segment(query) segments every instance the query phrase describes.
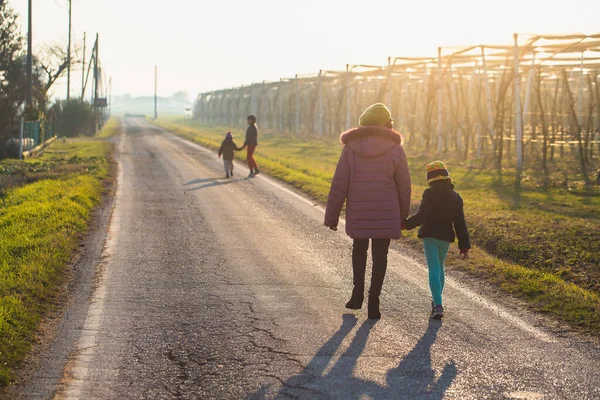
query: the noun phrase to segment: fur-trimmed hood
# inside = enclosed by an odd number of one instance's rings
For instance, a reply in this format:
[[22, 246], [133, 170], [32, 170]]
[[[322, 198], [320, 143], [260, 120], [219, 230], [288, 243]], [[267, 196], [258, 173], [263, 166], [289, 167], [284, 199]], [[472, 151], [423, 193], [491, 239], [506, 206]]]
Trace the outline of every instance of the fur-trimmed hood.
[[402, 135], [398, 132], [392, 129], [376, 126], [366, 126], [352, 129], [342, 133], [340, 136], [341, 143], [350, 147], [356, 153], [364, 157], [378, 157], [385, 153], [392, 147], [401, 145], [403, 141]]

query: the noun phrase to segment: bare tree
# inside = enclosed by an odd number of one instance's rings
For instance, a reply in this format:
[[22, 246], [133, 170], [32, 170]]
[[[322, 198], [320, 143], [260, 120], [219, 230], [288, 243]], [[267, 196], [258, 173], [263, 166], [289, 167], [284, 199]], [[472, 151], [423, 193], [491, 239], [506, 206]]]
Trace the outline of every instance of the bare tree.
[[[68, 66], [67, 46], [60, 43], [52, 43], [43, 46], [36, 58], [37, 65], [44, 71], [45, 76], [43, 89], [46, 94], [56, 81], [65, 74]], [[71, 63], [72, 66], [83, 63], [79, 54], [81, 49], [77, 46], [72, 46]]]

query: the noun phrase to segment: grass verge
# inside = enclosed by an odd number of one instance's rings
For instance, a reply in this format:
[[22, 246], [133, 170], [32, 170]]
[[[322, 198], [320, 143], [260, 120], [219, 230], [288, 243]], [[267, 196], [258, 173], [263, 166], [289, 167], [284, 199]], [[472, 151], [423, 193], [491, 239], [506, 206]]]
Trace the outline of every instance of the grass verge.
[[71, 143], [61, 141], [52, 146], [39, 158], [25, 161], [9, 160], [0, 163], [0, 174], [8, 187], [6, 191], [5, 205], [0, 204], [0, 387], [9, 383], [12, 378], [12, 370], [28, 352], [35, 337], [36, 329], [43, 315], [55, 305], [59, 290], [67, 277], [67, 265], [86, 227], [90, 212], [100, 201], [104, 186], [103, 181], [109, 174], [107, 157], [111, 146], [103, 141], [79, 141]]
[[96, 137], [103, 138], [108, 138], [112, 137], [116, 135], [120, 132], [121, 123], [121, 119], [116, 117], [111, 117], [104, 125], [102, 129], [97, 133]]
[[[526, 179], [518, 192], [512, 185], [514, 178], [508, 170], [500, 176], [493, 170], [473, 169], [449, 164], [450, 171], [465, 202], [465, 210], [474, 245], [471, 258], [466, 262], [460, 261], [454, 252], [448, 259], [448, 266], [466, 271], [470, 274], [487, 280], [514, 296], [526, 300], [539, 311], [549, 313], [572, 325], [600, 335], [600, 231], [597, 227], [600, 220], [600, 192], [597, 188], [590, 190], [542, 189], [536, 179]], [[273, 176], [296, 187], [321, 203], [325, 203], [330, 183], [342, 146], [333, 140], [302, 140], [284, 136], [261, 134], [255, 158], [261, 169]], [[226, 131], [231, 130], [238, 145], [243, 143], [244, 131], [203, 125], [195, 121], [181, 118], [160, 118], [152, 122], [180, 136], [212, 149], [218, 149]], [[421, 156], [411, 156], [407, 149], [413, 184], [413, 210], [417, 209], [421, 194], [426, 186], [423, 166], [432, 159]], [[402, 240], [420, 250], [421, 243], [416, 237], [416, 231], [412, 231]]]

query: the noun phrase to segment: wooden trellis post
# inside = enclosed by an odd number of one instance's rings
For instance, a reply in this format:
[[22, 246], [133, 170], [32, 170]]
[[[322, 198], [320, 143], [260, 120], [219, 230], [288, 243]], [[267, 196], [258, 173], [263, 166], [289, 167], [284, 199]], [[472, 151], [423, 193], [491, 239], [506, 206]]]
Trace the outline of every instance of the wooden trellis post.
[[583, 126], [583, 103], [584, 95], [583, 97], [584, 79], [584, 53], [582, 50], [581, 55], [580, 66], [580, 70], [578, 86], [577, 114], [577, 118], [580, 126]]
[[388, 57], [387, 75], [386, 78], [386, 98], [385, 100], [387, 108], [388, 106], [391, 110], [391, 86], [392, 72], [392, 68], [391, 57]]
[[226, 96], [224, 92], [219, 93], [219, 119], [221, 124], [224, 125], [225, 123], [225, 118], [226, 100]]
[[489, 79], [487, 65], [485, 54], [485, 50], [483, 46], [481, 46], [481, 52], [483, 71], [486, 98], [486, 102], [488, 118], [488, 126], [489, 132], [491, 139], [492, 152], [496, 151], [495, 150], [495, 137], [494, 118], [494, 114], [493, 110], [491, 89]]
[[320, 138], [323, 136], [323, 82], [323, 78], [324, 74], [322, 70], [319, 71], [318, 79], [317, 94], [318, 98], [317, 129]]
[[250, 113], [256, 113], [257, 99], [256, 100], [255, 90], [253, 86], [250, 86]]
[[521, 78], [519, 70], [520, 64], [520, 60], [518, 38], [518, 34], [514, 34], [514, 79], [515, 122], [517, 163], [517, 185], [519, 185], [521, 180], [523, 165], [523, 137], [522, 126], [521, 94], [520, 82]]
[[443, 72], [441, 51], [441, 47], [438, 47], [438, 89], [437, 104], [438, 110], [437, 125], [438, 147], [438, 156], [442, 157], [443, 147], [443, 125], [442, 127], [443, 119]]
[[[402, 80], [399, 85], [398, 90], [399, 95], [397, 101], [398, 101], [399, 121], [399, 125], [397, 129], [404, 134], [406, 130], [405, 128], [406, 124], [406, 116], [405, 116], [407, 108], [405, 104], [404, 105], [405, 100], [405, 96], [403, 95], [404, 81]], [[408, 137], [407, 140], [408, 143]]]
[[352, 125], [351, 118], [351, 99], [352, 97], [351, 92], [352, 88], [351, 83], [351, 72], [349, 64], [346, 64], [346, 118], [345, 129], [350, 129]]
[[532, 133], [535, 137], [535, 127], [531, 125], [532, 119], [529, 115], [530, 106], [531, 100], [531, 87], [533, 80], [535, 69], [535, 52], [533, 52], [532, 59], [532, 67], [529, 73], [527, 83], [526, 89], [525, 98], [523, 109], [523, 117], [525, 126], [529, 125], [532, 131]]
[[279, 113], [278, 120], [278, 128], [281, 132], [285, 130], [284, 105], [285, 91], [284, 86], [284, 82], [282, 79], [278, 87], [278, 115]]
[[294, 119], [294, 134], [298, 136], [300, 129], [300, 106], [298, 78], [298, 75], [296, 75], [294, 81], [294, 90], [295, 102], [294, 112], [295, 110]]

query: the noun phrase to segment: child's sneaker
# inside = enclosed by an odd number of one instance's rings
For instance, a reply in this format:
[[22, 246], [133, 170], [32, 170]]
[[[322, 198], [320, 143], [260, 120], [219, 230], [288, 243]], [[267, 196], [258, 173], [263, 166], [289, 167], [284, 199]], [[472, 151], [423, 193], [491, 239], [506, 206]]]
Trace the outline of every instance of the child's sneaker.
[[443, 318], [444, 314], [444, 310], [442, 305], [435, 305], [432, 310], [431, 317], [433, 319], [439, 319]]
[[249, 175], [247, 176], [249, 177], [253, 177], [255, 175], [253, 171], [250, 171]]
[[256, 175], [260, 173], [259, 169], [257, 167], [254, 171], [255, 176]]
[[230, 171], [230, 176], [233, 177], [234, 173], [233, 175], [233, 171], [234, 170]]

